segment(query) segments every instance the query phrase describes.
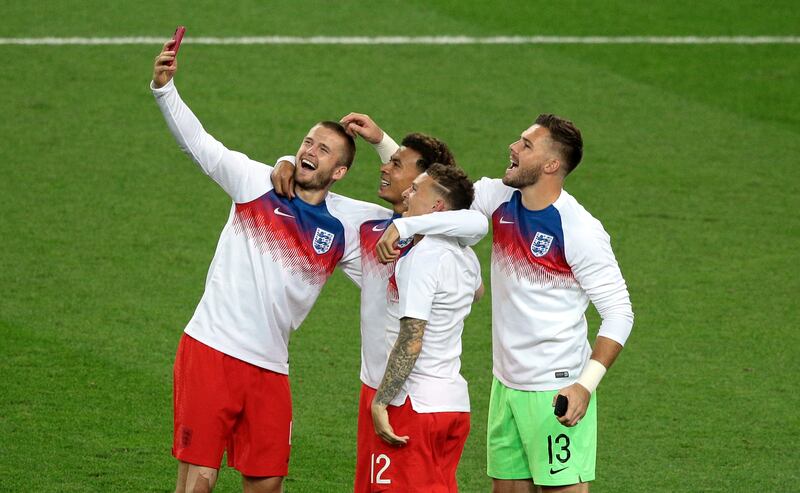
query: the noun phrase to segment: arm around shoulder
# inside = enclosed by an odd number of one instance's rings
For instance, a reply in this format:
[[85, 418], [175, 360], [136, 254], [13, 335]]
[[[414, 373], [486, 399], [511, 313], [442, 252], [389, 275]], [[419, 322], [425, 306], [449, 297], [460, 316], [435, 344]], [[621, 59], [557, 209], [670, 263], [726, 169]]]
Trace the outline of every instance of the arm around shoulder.
[[516, 189], [509, 187], [502, 183], [501, 179], [484, 177], [474, 182], [474, 189], [475, 197], [471, 209], [482, 213], [485, 217], [490, 218], [496, 209], [504, 202], [508, 201]]
[[429, 235], [439, 235], [458, 238], [461, 246], [471, 246], [479, 241], [488, 233], [488, 221], [484, 215], [477, 211], [469, 210], [456, 210], [437, 212], [423, 215], [404, 218], [399, 218], [394, 221], [401, 238], [408, 238], [416, 234]]

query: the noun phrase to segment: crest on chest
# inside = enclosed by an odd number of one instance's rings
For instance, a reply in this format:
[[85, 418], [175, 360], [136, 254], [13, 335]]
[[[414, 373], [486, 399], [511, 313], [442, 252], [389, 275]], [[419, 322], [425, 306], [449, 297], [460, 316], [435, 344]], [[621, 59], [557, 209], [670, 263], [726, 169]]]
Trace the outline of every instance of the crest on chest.
[[328, 252], [332, 246], [335, 235], [325, 230], [320, 228], [316, 228], [312, 244], [314, 251], [318, 254], [324, 254]]
[[531, 243], [530, 248], [531, 253], [536, 257], [541, 257], [547, 254], [551, 248], [554, 237], [537, 231]]

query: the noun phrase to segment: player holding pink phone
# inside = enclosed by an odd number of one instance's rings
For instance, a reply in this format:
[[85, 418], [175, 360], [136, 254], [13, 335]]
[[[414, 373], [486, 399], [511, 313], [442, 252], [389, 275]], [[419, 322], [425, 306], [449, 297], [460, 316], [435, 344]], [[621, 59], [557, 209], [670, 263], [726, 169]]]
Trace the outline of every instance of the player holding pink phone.
[[[176, 30], [172, 39], [173, 43], [171, 49], [176, 57], [186, 30], [184, 26], [177, 26]], [[170, 66], [174, 65], [174, 58], [168, 65]]]

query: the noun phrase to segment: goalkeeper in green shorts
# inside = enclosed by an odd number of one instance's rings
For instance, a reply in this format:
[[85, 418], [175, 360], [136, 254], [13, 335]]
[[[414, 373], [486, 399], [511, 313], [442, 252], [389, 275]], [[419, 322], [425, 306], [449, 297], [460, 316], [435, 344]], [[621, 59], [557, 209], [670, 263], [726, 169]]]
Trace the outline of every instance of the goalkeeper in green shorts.
[[[542, 115], [510, 147], [510, 162], [502, 180], [483, 178], [476, 183], [473, 207], [493, 221], [492, 287], [493, 331], [493, 380], [488, 423], [488, 473], [493, 479], [493, 492], [532, 492], [537, 486], [543, 491], [588, 491], [588, 482], [595, 478], [597, 423], [595, 388], [622, 349], [634, 322], [628, 291], [604, 228], [562, 187], [565, 177], [578, 165], [582, 156], [582, 138], [579, 130], [571, 122], [552, 115]], [[587, 324], [584, 314], [591, 300], [603, 319], [592, 351], [587, 338]], [[556, 418], [554, 408], [558, 394], [568, 400], [564, 415]]]

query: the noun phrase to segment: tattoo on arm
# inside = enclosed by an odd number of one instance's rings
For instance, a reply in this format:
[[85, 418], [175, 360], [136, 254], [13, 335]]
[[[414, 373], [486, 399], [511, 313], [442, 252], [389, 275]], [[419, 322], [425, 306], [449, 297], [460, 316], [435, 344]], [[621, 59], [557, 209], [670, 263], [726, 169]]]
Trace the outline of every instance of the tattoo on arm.
[[374, 402], [387, 406], [400, 390], [403, 384], [411, 372], [422, 348], [422, 338], [428, 321], [405, 317], [400, 320], [401, 325], [399, 334], [388, 360], [383, 379], [377, 391]]

